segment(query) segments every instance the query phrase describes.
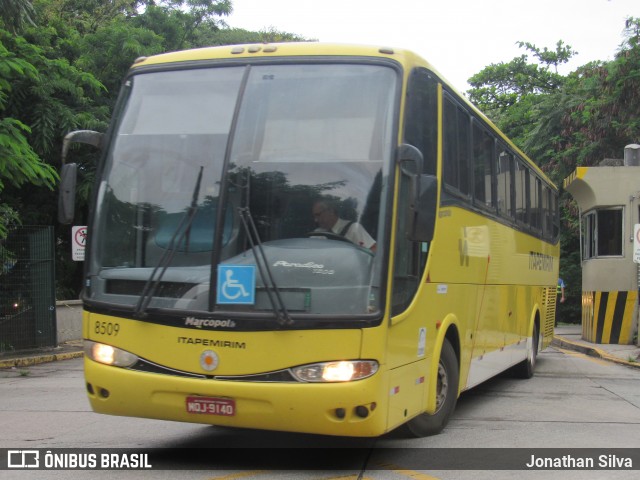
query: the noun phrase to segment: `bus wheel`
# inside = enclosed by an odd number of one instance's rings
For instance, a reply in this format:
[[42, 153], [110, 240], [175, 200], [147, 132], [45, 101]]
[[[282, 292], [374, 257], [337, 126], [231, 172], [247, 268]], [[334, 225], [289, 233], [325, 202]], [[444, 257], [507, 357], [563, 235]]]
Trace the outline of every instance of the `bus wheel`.
[[538, 332], [538, 327], [534, 324], [530, 346], [527, 351], [527, 358], [523, 361], [513, 367], [513, 373], [516, 378], [528, 379], [533, 377], [536, 363], [538, 348], [539, 337]]
[[405, 424], [405, 430], [410, 434], [417, 437], [421, 437], [438, 434], [444, 429], [455, 407], [457, 401], [459, 382], [459, 368], [457, 358], [454, 350], [449, 341], [445, 339], [443, 345], [438, 367], [436, 394], [436, 411], [432, 414], [422, 413]]

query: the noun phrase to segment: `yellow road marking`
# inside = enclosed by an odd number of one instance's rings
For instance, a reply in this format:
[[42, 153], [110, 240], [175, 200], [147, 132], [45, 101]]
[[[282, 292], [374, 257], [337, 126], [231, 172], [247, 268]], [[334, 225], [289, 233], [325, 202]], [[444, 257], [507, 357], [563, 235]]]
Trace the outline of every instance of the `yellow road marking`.
[[[414, 480], [441, 480], [436, 477], [411, 470], [403, 469], [401, 467], [394, 465], [385, 465], [386, 469], [400, 475], [405, 476]], [[207, 480], [234, 480], [252, 476], [259, 476], [270, 472], [263, 470], [254, 470], [234, 473], [215, 477], [211, 477]], [[355, 475], [340, 476], [338, 477], [324, 477], [323, 480], [375, 480], [371, 477], [362, 477]]]
[[401, 475], [406, 476], [415, 480], [440, 480], [439, 478], [423, 473], [417, 472], [412, 470], [404, 469], [399, 466], [391, 464], [380, 464], [379, 466], [385, 467], [385, 469]]
[[587, 359], [592, 361], [601, 365], [611, 365], [611, 362], [601, 359], [597, 357], [590, 356], [583, 353], [570, 350], [566, 350], [558, 347], [554, 347], [559, 351], [567, 355]]
[[[211, 477], [207, 480], [234, 480], [246, 477], [253, 476], [257, 476], [270, 473], [269, 471], [261, 470], [241, 472], [215, 477]], [[323, 477], [323, 480], [375, 480], [370, 477], [360, 477], [357, 475], [346, 475], [348, 476], [332, 477]]]
[[440, 480], [436, 477], [434, 477], [430, 475], [410, 470], [405, 470], [401, 469], [399, 470], [392, 470], [396, 473], [403, 475], [405, 475], [413, 479], [418, 480]]
[[330, 477], [322, 480], [375, 480], [370, 477], [360, 477], [357, 475], [349, 475], [345, 476], [335, 477]]
[[267, 472], [263, 470], [256, 470], [254, 471], [249, 471], [239, 472], [221, 476], [211, 477], [207, 480], [233, 480], [251, 476], [256, 475], [260, 475]]

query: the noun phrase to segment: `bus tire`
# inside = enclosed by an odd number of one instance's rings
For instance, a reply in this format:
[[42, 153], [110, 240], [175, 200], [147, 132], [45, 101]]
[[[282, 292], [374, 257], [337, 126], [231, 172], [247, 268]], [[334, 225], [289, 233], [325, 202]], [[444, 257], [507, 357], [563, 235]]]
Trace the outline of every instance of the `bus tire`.
[[538, 346], [539, 342], [539, 337], [537, 324], [534, 324], [531, 341], [527, 353], [527, 358], [523, 361], [513, 367], [513, 373], [516, 378], [527, 379], [533, 377], [537, 359]]
[[449, 341], [445, 339], [443, 344], [438, 367], [438, 375], [436, 391], [436, 411], [432, 414], [423, 413], [408, 421], [405, 425], [406, 433], [416, 437], [421, 437], [433, 435], [440, 433], [447, 424], [457, 402], [459, 382], [459, 367], [457, 358], [454, 350]]

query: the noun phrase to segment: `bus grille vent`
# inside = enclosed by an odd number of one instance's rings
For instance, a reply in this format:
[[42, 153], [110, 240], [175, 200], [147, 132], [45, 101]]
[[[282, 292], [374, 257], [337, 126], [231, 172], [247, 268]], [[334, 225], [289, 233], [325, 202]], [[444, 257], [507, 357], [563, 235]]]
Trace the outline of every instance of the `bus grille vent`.
[[544, 298], [542, 303], [546, 305], [545, 319], [543, 328], [544, 336], [550, 338], [553, 336], [555, 323], [556, 305], [557, 297], [556, 293], [556, 289], [552, 287], [543, 289], [543, 294]]
[[208, 375], [182, 371], [177, 370], [156, 364], [147, 360], [141, 359], [129, 369], [142, 372], [177, 376], [195, 378], [215, 380], [230, 381], [263, 382], [297, 382], [288, 369], [278, 371], [244, 375], [232, 376], [222, 376]]

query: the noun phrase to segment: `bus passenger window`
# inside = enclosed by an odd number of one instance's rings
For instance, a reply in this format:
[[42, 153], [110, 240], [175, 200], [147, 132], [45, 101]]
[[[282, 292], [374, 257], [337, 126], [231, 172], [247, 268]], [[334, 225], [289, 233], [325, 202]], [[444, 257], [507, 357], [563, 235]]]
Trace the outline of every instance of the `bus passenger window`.
[[469, 169], [468, 160], [469, 133], [470, 121], [469, 115], [447, 97], [445, 97], [444, 110], [444, 123], [443, 121], [444, 135], [443, 139], [444, 147], [443, 170], [444, 180], [448, 187], [452, 187], [454, 192], [466, 197], [469, 193], [468, 176]]
[[515, 186], [516, 198], [516, 220], [524, 224], [528, 224], [528, 219], [527, 200], [529, 188], [529, 170], [519, 161], [516, 162]]
[[437, 106], [437, 82], [426, 69], [417, 69], [412, 74], [408, 88], [407, 112], [405, 122], [404, 142], [414, 146], [422, 152], [424, 160], [424, 173], [435, 175], [436, 171], [437, 147], [437, 125], [438, 121]]
[[474, 123], [473, 132], [473, 153], [474, 175], [474, 196], [477, 203], [485, 207], [493, 207], [492, 182], [492, 164], [494, 145], [494, 141], [490, 134], [476, 123]]
[[530, 190], [530, 224], [531, 228], [538, 231], [542, 229], [542, 221], [541, 198], [541, 180], [538, 178], [532, 175]]
[[497, 166], [496, 170], [497, 182], [497, 205], [499, 214], [506, 218], [512, 219], [514, 216], [511, 184], [512, 186], [513, 166], [513, 157], [507, 150], [502, 150], [497, 157]]

